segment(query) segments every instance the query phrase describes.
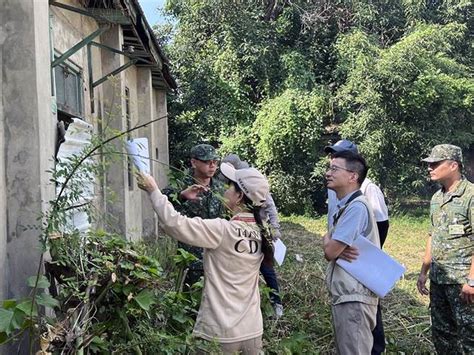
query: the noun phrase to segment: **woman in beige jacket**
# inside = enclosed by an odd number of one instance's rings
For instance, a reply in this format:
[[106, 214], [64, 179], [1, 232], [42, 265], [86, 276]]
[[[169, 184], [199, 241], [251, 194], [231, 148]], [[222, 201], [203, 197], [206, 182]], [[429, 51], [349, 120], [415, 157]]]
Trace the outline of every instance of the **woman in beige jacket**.
[[[237, 170], [230, 164], [222, 163], [221, 172], [232, 182], [224, 194], [225, 204], [232, 214], [230, 221], [223, 219], [214, 219], [188, 218], [176, 212], [172, 205], [160, 191], [153, 177], [141, 174], [138, 179], [140, 188], [148, 192], [154, 209], [166, 233], [179, 241], [204, 248], [203, 260], [204, 268], [204, 286], [201, 304], [193, 332], [195, 336], [211, 341], [218, 341], [224, 353], [260, 354], [262, 347], [263, 322], [260, 307], [260, 298], [258, 284], [260, 263], [273, 261], [272, 249], [268, 240], [259, 215], [259, 210], [269, 192], [269, 186], [267, 180], [260, 172], [253, 168]], [[194, 185], [185, 190], [187, 200], [199, 198], [199, 194], [206, 190], [206, 186]]]

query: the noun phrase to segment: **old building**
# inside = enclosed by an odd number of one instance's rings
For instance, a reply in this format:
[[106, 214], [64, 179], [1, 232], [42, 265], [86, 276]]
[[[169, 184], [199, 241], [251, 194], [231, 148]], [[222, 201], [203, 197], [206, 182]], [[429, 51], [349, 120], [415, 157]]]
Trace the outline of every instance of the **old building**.
[[[0, 299], [20, 296], [27, 291], [25, 281], [28, 276], [35, 274], [39, 263], [38, 231], [30, 227], [39, 223], [38, 218], [48, 207], [48, 201], [54, 199], [58, 189], [50, 181], [48, 170], [54, 169], [57, 143], [64, 140], [60, 128], [76, 124], [90, 129], [94, 134], [100, 134], [106, 125], [118, 131], [124, 131], [150, 121], [157, 121], [129, 134], [127, 138], [148, 137], [152, 170], [161, 185], [166, 184], [166, 169], [158, 162], [168, 163], [167, 92], [176, 89], [176, 84], [170, 73], [168, 60], [162, 52], [137, 0], [3, 0], [0, 4], [0, 97]], [[93, 193], [94, 203], [114, 222], [107, 228], [114, 228], [131, 240], [156, 233], [156, 220], [151, 211], [142, 207], [146, 202], [137, 186], [125, 157], [113, 163]], [[113, 191], [115, 198], [111, 203], [107, 191]], [[67, 137], [61, 147], [72, 144]], [[123, 150], [121, 145], [116, 144], [118, 150]]]

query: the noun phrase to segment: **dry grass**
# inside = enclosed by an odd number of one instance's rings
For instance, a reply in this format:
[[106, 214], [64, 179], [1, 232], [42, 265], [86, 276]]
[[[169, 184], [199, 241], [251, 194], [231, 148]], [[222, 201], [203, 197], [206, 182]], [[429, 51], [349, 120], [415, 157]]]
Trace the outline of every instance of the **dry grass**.
[[[332, 334], [329, 301], [324, 281], [326, 262], [323, 256], [321, 245], [321, 235], [326, 231], [325, 218], [313, 219], [302, 217], [285, 217], [282, 224], [284, 241], [288, 248], [287, 257], [283, 266], [277, 269], [279, 276], [285, 311], [284, 317], [278, 321], [266, 319], [265, 344], [266, 351], [271, 354], [297, 353], [328, 354], [333, 352]], [[391, 224], [385, 250], [407, 267], [405, 278], [398, 283], [392, 293], [382, 301], [383, 315], [387, 343], [387, 353], [396, 354], [419, 354], [432, 353], [433, 349], [430, 339], [430, 321], [428, 307], [428, 299], [419, 295], [416, 290], [416, 282], [428, 230], [427, 213], [423, 213], [422, 217], [397, 216], [391, 219]], [[297, 254], [301, 257], [303, 261], [297, 261]]]

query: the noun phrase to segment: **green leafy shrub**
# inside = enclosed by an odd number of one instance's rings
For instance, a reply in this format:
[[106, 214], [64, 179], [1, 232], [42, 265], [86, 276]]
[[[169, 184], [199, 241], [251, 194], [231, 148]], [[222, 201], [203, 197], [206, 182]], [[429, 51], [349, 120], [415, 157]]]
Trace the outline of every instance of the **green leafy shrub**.
[[442, 25], [423, 25], [415, 28], [397, 43], [387, 48], [382, 49], [364, 33], [360, 31], [341, 37], [338, 43], [341, 67], [347, 76], [347, 80], [337, 93], [337, 102], [343, 122], [339, 130], [343, 136], [356, 141], [371, 167], [371, 174], [385, 189], [390, 196], [402, 197], [418, 192], [426, 184], [425, 171], [420, 160], [436, 144], [449, 143], [468, 148], [474, 140], [472, 120], [474, 107], [474, 83], [467, 68], [462, 62], [460, 53], [467, 34], [466, 26], [458, 24]]
[[256, 165], [268, 174], [278, 206], [283, 213], [312, 213], [314, 202], [311, 197], [314, 192], [314, 186], [311, 176], [313, 167], [321, 150], [320, 138], [323, 131], [323, 124], [328, 114], [328, 107], [327, 94], [322, 90], [310, 92], [290, 89], [278, 96], [265, 102], [258, 113], [254, 126], [258, 139], [255, 149], [257, 158]]

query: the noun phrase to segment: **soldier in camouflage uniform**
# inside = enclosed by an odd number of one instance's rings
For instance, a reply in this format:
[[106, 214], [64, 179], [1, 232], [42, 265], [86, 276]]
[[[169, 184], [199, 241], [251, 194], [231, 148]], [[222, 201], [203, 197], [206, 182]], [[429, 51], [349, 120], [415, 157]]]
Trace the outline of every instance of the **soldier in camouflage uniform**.
[[[175, 208], [180, 213], [189, 217], [200, 217], [204, 219], [210, 219], [223, 217], [225, 209], [221, 199], [224, 192], [224, 184], [214, 178], [218, 165], [219, 158], [215, 150], [211, 145], [204, 144], [200, 144], [193, 147], [190, 152], [191, 160], [191, 171], [183, 180], [178, 182], [176, 187], [167, 187], [163, 191]], [[178, 247], [182, 248], [195, 256], [199, 259], [191, 264], [188, 270], [185, 280], [185, 285], [186, 289], [199, 280], [203, 273], [202, 255], [203, 251], [202, 248], [197, 247], [178, 242]], [[199, 195], [199, 199], [195, 199], [191, 200], [187, 198], [188, 193], [193, 189], [193, 185], [201, 185], [209, 188], [207, 191]]]
[[[474, 209], [474, 185], [462, 176], [462, 152], [459, 147], [447, 144], [442, 144], [434, 147], [429, 157], [423, 159], [428, 165], [428, 169], [432, 181], [439, 182], [443, 187], [433, 195], [430, 208], [431, 229], [417, 285], [419, 292], [423, 295], [430, 293], [432, 326], [432, 336], [436, 351], [440, 354], [474, 354], [474, 263], [473, 259], [474, 245], [473, 229]], [[428, 270], [430, 278], [430, 292], [426, 286]]]

